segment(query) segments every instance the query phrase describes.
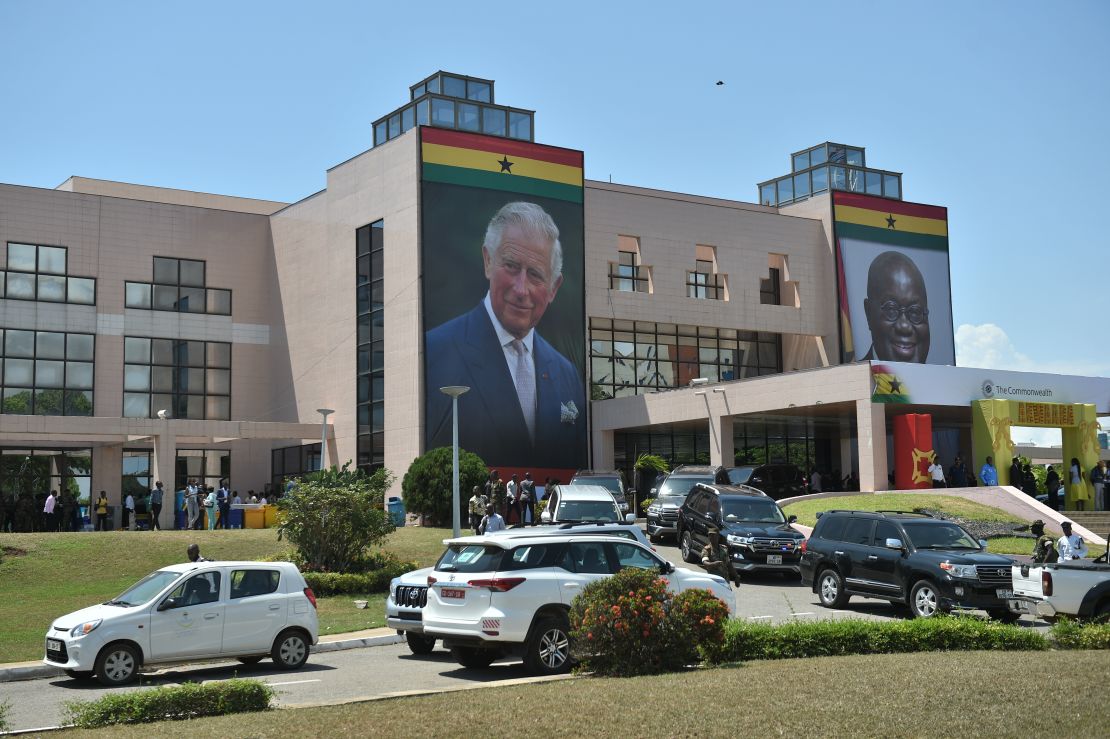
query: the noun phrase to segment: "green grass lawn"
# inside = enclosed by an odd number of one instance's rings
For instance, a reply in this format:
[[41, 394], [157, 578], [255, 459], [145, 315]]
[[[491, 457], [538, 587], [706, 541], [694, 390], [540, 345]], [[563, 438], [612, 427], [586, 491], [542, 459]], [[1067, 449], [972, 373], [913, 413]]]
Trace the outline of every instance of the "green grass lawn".
[[373, 735], [388, 737], [455, 737], [473, 734], [520, 739], [558, 735], [589, 736], [704, 736], [947, 737], [1106, 736], [1106, 702], [1103, 684], [1097, 680], [1038, 679], [1033, 690], [1030, 675], [1102, 675], [1110, 659], [1105, 651], [1063, 652], [945, 652], [898, 655], [876, 655], [772, 661], [658, 676], [620, 679], [584, 679], [476, 689], [468, 691], [331, 706], [101, 729], [94, 732], [66, 731], [65, 736], [178, 737], [183, 731], [205, 737], [260, 737]]
[[894, 510], [911, 511], [921, 507], [941, 510], [951, 514], [986, 521], [1020, 524], [1028, 522], [1004, 511], [954, 496], [937, 495], [929, 493], [879, 493], [816, 499], [787, 504], [783, 509], [789, 515], [796, 515], [800, 524], [814, 527], [817, 513], [834, 509], [873, 511], [882, 510]]
[[[108, 532], [65, 534], [0, 534], [0, 545], [6, 549], [0, 572], [0, 662], [22, 661], [42, 658], [44, 632], [55, 618], [83, 607], [110, 599], [150, 572], [164, 566], [185, 561], [186, 545], [197, 541], [205, 558], [224, 560], [250, 560], [287, 553], [288, 545], [278, 540], [274, 529], [222, 531]], [[384, 595], [370, 596], [338, 596], [319, 599], [320, 635], [382, 626]], [[450, 530], [405, 526], [387, 538], [385, 547], [401, 558], [425, 565], [432, 564], [442, 551], [442, 539], [450, 537]], [[356, 597], [371, 600], [366, 610], [357, 610], [352, 603]]]

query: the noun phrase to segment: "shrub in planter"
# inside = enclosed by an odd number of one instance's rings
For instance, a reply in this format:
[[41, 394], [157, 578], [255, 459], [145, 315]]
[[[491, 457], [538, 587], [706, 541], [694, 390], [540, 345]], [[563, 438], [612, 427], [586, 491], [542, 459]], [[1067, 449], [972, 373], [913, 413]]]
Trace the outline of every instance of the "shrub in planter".
[[167, 720], [178, 720], [245, 712], [267, 710], [274, 691], [271, 687], [259, 680], [234, 679], [213, 683], [187, 683], [182, 685], [106, 695], [96, 700], [66, 703], [66, 721], [80, 728], [93, 728], [124, 723], [143, 723]]

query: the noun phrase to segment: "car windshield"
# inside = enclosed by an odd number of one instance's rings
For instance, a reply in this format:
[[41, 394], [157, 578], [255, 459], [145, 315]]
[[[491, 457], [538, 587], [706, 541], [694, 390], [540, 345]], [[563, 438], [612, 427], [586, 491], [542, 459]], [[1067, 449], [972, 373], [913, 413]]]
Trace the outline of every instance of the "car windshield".
[[753, 473], [756, 468], [754, 467], [742, 467], [728, 470], [728, 476], [731, 484], [736, 485], [743, 484], [747, 484]]
[[678, 496], [684, 501], [691, 489], [698, 483], [711, 484], [715, 478], [711, 475], [706, 475], [702, 476], [676, 477], [668, 477], [661, 486], [658, 492], [659, 497], [668, 496]]
[[739, 521], [766, 523], [785, 523], [785, 518], [781, 510], [773, 501], [758, 498], [749, 500], [737, 500], [723, 499], [722, 504], [724, 520], [728, 522]]
[[680, 507], [685, 502], [686, 494], [680, 495], [660, 495], [655, 502], [660, 505], [667, 505], [676, 507]]
[[620, 518], [614, 503], [606, 501], [591, 501], [565, 500], [560, 502], [556, 517], [556, 521], [594, 521], [617, 522]]
[[571, 481], [572, 485], [578, 484], [583, 485], [598, 485], [605, 488], [618, 497], [622, 496], [620, 485], [620, 479], [615, 476], [605, 477], [590, 475], [592, 476], [577, 477]]
[[434, 570], [445, 572], [464, 572], [468, 573], [494, 571], [498, 569], [503, 551], [500, 547], [476, 544], [470, 545], [452, 544], [441, 556]]
[[978, 542], [963, 528], [955, 524], [919, 521], [902, 521], [907, 536], [916, 549], [961, 549], [976, 550], [980, 549]]
[[116, 598], [106, 603], [110, 605], [118, 605], [127, 607], [141, 605], [151, 600], [165, 588], [180, 577], [182, 573], [167, 571], [157, 571], [148, 575]]

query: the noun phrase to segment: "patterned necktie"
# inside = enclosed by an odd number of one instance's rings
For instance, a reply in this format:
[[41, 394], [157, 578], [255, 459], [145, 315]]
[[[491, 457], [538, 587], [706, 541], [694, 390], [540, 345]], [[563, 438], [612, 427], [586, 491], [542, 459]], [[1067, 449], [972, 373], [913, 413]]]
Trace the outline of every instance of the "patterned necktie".
[[517, 394], [531, 441], [535, 440], [535, 374], [534, 365], [526, 348], [520, 340], [514, 339], [509, 345], [516, 358], [515, 382]]

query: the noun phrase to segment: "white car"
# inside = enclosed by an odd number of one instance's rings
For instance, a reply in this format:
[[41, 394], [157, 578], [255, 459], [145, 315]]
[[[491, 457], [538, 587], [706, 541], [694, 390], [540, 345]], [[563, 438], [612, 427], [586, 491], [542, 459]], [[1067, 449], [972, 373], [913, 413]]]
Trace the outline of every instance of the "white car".
[[427, 579], [427, 603], [423, 610], [423, 625], [426, 637], [442, 639], [459, 663], [468, 668], [483, 667], [508, 654], [522, 655], [526, 667], [536, 674], [556, 674], [570, 667], [569, 610], [573, 600], [587, 584], [629, 567], [656, 571], [668, 581], [669, 590], [707, 589], [726, 604], [731, 616], [736, 604], [730, 584], [716, 575], [678, 569], [649, 548], [623, 537], [566, 534], [541, 537], [512, 538], [489, 536], [467, 537], [448, 541], [448, 548]]
[[113, 600], [57, 618], [47, 632], [45, 664], [62, 668], [74, 679], [95, 676], [105, 685], [120, 685], [133, 679], [143, 665], [234, 657], [249, 665], [269, 656], [282, 668], [297, 669], [306, 663], [311, 645], [317, 643], [318, 627], [315, 596], [296, 566], [288, 562], [192, 562], [170, 566], [151, 573]]
[[[437, 639], [423, 635], [422, 611], [427, 599], [427, 577], [435, 568], [427, 567], [408, 572], [392, 580], [385, 606], [386, 625], [404, 635], [411, 652], [420, 655], [429, 654], [434, 648]], [[503, 537], [542, 536], [572, 533], [576, 534], [598, 536], [617, 536], [638, 541], [645, 546], [652, 547], [642, 530], [633, 524], [601, 523], [568, 523], [530, 527], [515, 527], [493, 532], [489, 536]]]
[[605, 487], [598, 485], [565, 485], [557, 487], [541, 516], [541, 522], [546, 523], [575, 522], [589, 522], [632, 523], [636, 520], [633, 513], [622, 514], [617, 502], [612, 493]]

